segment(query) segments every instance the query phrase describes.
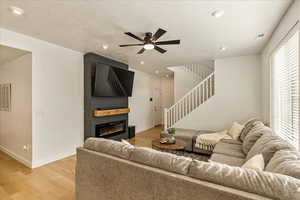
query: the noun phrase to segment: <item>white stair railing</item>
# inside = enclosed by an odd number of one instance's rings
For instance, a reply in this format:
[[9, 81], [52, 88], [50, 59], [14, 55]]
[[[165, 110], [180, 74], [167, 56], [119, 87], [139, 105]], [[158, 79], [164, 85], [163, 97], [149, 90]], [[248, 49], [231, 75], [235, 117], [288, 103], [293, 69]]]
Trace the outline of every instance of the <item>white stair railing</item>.
[[169, 108], [164, 109], [164, 129], [167, 130], [168, 128], [172, 128], [178, 121], [185, 117], [214, 95], [215, 91], [214, 74], [214, 72], [213, 72], [208, 76], [192, 89], [178, 101], [172, 106]]
[[196, 64], [188, 64], [184, 65], [184, 67], [187, 72], [191, 72], [193, 75], [193, 79], [198, 83], [205, 79], [208, 76], [213, 72], [213, 69], [202, 65]]

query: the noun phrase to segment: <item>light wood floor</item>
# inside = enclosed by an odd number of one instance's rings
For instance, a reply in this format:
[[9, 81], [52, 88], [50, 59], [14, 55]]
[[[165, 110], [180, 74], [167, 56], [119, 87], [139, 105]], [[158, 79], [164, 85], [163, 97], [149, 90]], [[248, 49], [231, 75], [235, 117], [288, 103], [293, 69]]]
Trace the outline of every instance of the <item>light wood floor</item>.
[[[74, 200], [74, 190], [75, 166], [76, 160], [75, 156], [64, 159], [32, 170], [23, 165], [7, 155], [0, 151], [0, 200]], [[152, 147], [151, 143], [153, 139], [159, 138], [159, 135], [162, 129], [161, 127], [157, 127], [141, 133], [139, 133], [135, 138], [128, 140], [134, 145], [139, 146]]]
[[151, 129], [140, 133], [134, 138], [130, 139], [129, 140], [130, 143], [136, 146], [144, 147], [148, 147], [151, 148], [152, 146], [152, 140], [159, 138], [160, 138], [160, 134], [162, 130], [162, 128], [161, 126], [157, 126], [157, 127]]

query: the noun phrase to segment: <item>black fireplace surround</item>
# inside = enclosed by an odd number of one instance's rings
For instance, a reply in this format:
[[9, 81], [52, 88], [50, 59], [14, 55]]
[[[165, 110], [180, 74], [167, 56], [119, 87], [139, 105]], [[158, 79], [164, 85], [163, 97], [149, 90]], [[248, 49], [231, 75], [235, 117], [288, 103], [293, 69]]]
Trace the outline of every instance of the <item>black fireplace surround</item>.
[[107, 65], [124, 69], [128, 69], [128, 65], [93, 53], [88, 53], [84, 55], [84, 138], [85, 140], [90, 137], [100, 137], [118, 140], [124, 139], [128, 139], [128, 114], [113, 115], [109, 116], [99, 117], [94, 117], [93, 113], [96, 110], [105, 110], [123, 108], [128, 108], [128, 97], [96, 97], [92, 96], [92, 91], [95, 72], [96, 66]]

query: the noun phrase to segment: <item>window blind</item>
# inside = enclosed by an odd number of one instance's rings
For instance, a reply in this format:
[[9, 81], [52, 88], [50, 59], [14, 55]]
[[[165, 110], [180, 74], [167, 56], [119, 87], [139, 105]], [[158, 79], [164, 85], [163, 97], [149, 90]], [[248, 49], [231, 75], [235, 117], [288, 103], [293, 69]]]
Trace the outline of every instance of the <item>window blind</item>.
[[299, 149], [299, 30], [295, 33], [287, 40], [274, 52], [272, 62], [273, 79], [272, 88], [273, 92], [272, 99], [273, 103], [272, 104], [272, 127], [278, 135], [290, 143], [298, 149]]

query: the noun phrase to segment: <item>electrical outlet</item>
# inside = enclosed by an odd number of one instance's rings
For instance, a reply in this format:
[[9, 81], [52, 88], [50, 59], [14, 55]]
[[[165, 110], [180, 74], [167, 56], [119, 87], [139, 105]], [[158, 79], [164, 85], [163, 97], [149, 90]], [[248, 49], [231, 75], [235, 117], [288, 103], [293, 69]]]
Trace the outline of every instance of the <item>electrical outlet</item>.
[[27, 145], [24, 145], [23, 147], [23, 151], [27, 152], [28, 150], [28, 149]]

